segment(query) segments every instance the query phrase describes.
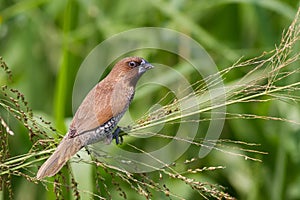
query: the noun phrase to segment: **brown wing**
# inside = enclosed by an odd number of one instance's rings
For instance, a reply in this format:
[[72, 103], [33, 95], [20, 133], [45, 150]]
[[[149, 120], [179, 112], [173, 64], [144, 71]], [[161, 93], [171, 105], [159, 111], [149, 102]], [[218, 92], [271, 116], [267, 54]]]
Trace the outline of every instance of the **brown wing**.
[[93, 129], [103, 124], [107, 121], [112, 118], [111, 103], [110, 105], [111, 100], [111, 96], [112, 85], [108, 82], [103, 81], [98, 84], [90, 91], [81, 104], [76, 112], [69, 129], [75, 129], [76, 131], [75, 135], [79, 134], [86, 131]]

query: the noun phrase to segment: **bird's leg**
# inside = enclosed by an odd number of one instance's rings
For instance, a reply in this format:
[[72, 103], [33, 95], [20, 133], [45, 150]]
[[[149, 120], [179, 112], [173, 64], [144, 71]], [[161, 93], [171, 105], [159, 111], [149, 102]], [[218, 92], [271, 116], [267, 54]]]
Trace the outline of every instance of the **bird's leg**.
[[119, 134], [121, 130], [121, 129], [118, 125], [117, 127], [113, 133], [112, 135], [114, 140], [115, 139], [116, 140], [116, 144], [122, 144], [123, 142], [123, 137], [119, 135]]
[[85, 149], [88, 155], [91, 155], [91, 153], [88, 147], [86, 146], [85, 145]]

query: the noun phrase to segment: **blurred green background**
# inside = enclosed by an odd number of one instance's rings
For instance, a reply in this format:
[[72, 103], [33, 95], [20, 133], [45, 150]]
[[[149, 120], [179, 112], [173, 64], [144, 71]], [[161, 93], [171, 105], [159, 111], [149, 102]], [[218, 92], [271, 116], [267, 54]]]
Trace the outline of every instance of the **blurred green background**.
[[[65, 120], [72, 117], [72, 89], [75, 77], [81, 63], [92, 49], [101, 42], [111, 36], [120, 32], [139, 27], [161, 27], [170, 28], [189, 35], [201, 44], [210, 54], [220, 70], [229, 67], [241, 57], [250, 58], [260, 55], [262, 52], [272, 50], [280, 41], [283, 30], [288, 28], [294, 17], [300, 3], [295, 0], [190, 0], [186, 1], [180, 0], [167, 1], [163, 0], [128, 1], [114, 0], [71, 0], [67, 1], [55, 0], [24, 0], [16, 1], [0, 0], [0, 54], [13, 72], [13, 82], [9, 85], [23, 92], [34, 112], [45, 117], [54, 123], [56, 128], [61, 132], [66, 131]], [[261, 156], [262, 163], [247, 161], [242, 158], [213, 153], [204, 159], [205, 166], [214, 165], [225, 165], [226, 169], [210, 173], [206, 180], [223, 185], [230, 194], [240, 199], [300, 199], [300, 128], [285, 122], [257, 120], [240, 120], [227, 120], [221, 137], [233, 140], [239, 140], [261, 144], [260, 150], [267, 151], [268, 155]], [[255, 113], [289, 118], [294, 117], [294, 121], [300, 121], [295, 112], [299, 111], [299, 105], [292, 105], [281, 102], [273, 102], [265, 104], [242, 104], [230, 106], [228, 110], [232, 112], [247, 113]], [[16, 199], [38, 199], [46, 193], [43, 186], [29, 183], [23, 178], [13, 178], [13, 189]], [[10, 147], [12, 156], [27, 153], [31, 146], [24, 128], [13, 127], [16, 135], [10, 138]], [[178, 60], [171, 59], [163, 54], [158, 53], [147, 58], [151, 62], [165, 63], [170, 66], [175, 65]], [[245, 72], [236, 70], [232, 75], [233, 79], [242, 77]], [[130, 110], [143, 110], [143, 104], [136, 103]], [[185, 194], [187, 199], [194, 199], [193, 194]], [[0, 83], [4, 77], [0, 74]], [[134, 198], [140, 198], [137, 194]]]

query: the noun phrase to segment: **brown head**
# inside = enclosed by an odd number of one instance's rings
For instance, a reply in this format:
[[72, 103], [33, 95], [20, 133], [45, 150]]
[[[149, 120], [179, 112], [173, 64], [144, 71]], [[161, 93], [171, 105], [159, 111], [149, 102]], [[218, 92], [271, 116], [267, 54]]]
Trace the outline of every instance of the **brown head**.
[[132, 86], [136, 86], [135, 85], [142, 74], [146, 72], [148, 70], [153, 68], [153, 66], [144, 59], [140, 57], [126, 57], [115, 64], [114, 68], [111, 71], [107, 78], [112, 78], [117, 82], [121, 80], [126, 82], [127, 80]]

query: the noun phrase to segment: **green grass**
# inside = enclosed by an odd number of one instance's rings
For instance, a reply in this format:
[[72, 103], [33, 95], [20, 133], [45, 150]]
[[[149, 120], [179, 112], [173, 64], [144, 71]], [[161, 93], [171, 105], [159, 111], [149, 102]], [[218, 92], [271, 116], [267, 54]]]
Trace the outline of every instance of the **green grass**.
[[[43, 0], [37, 1], [28, 0], [11, 2], [0, 0], [0, 46], [1, 66], [0, 83], [9, 87], [1, 90], [0, 116], [3, 121], [0, 131], [0, 199], [40, 199], [44, 197], [50, 199], [59, 198], [63, 199], [111, 198], [144, 199], [152, 193], [152, 199], [176, 199], [180, 196], [186, 199], [198, 199], [206, 195], [210, 198], [223, 195], [227, 197], [231, 196], [241, 199], [300, 199], [299, 149], [300, 145], [299, 112], [299, 36], [289, 35], [284, 39], [295, 39], [289, 43], [292, 48], [282, 47], [281, 36], [285, 35], [298, 10], [299, 2], [292, 0], [225, 0], [207, 1], [203, 0], [177, 1], [154, 0], [150, 1], [86, 1], [47, 1]], [[118, 148], [113, 144], [106, 147], [93, 146], [90, 151], [113, 157], [98, 156], [96, 160], [89, 160], [83, 151], [81, 155], [84, 159], [82, 166], [73, 162], [58, 175], [43, 182], [37, 182], [34, 178], [38, 168], [54, 148], [59, 139], [67, 131], [67, 123], [72, 117], [72, 90], [77, 71], [88, 54], [96, 45], [115, 34], [137, 27], [165, 27], [184, 33], [200, 43], [208, 52], [222, 73], [227, 91], [226, 118], [221, 138], [216, 147], [207, 157], [201, 159], [197, 157], [201, 143], [211, 117], [209, 102], [201, 102], [204, 109], [200, 110], [200, 128], [196, 139], [192, 141], [173, 137], [172, 132], [177, 130], [178, 123], [167, 125], [157, 137], [136, 139], [125, 135], [125, 144], [119, 148], [135, 151], [145, 152], [153, 147], [166, 144], [172, 139], [193, 144], [186, 153], [176, 161], [176, 166], [170, 165], [147, 174], [126, 173], [120, 168], [116, 168]], [[181, 72], [192, 83], [199, 87], [199, 96], [205, 95], [206, 88], [201, 77], [195, 77], [193, 69], [176, 55], [154, 50], [141, 50], [133, 52], [147, 57], [148, 61], [166, 64]], [[165, 95], [168, 90], [157, 87], [140, 87], [129, 111], [135, 119], [148, 119], [143, 113]], [[158, 127], [169, 121], [178, 120], [176, 112], [158, 121], [146, 121], [144, 125]], [[164, 77], [163, 75], [153, 78], [171, 83], [176, 83], [173, 76]], [[145, 128], [141, 124], [130, 131], [135, 133]], [[9, 90], [13, 87], [25, 95], [24, 101], [17, 92]], [[38, 116], [50, 121], [56, 132]], [[165, 109], [176, 110], [176, 102]], [[171, 94], [163, 102], [173, 102]], [[299, 19], [294, 29], [299, 31]], [[249, 90], [237, 84], [245, 83]], [[148, 155], [148, 159], [161, 163]], [[14, 133], [13, 137], [9, 134], [8, 128]], [[52, 138], [42, 143], [37, 141]], [[8, 111], [7, 105], [15, 110]], [[255, 57], [247, 63], [242, 62]], [[270, 52], [260, 57], [263, 52]], [[86, 173], [83, 177], [79, 172]], [[9, 68], [5, 68], [4, 61]], [[12, 97], [16, 102], [7, 97]]]

